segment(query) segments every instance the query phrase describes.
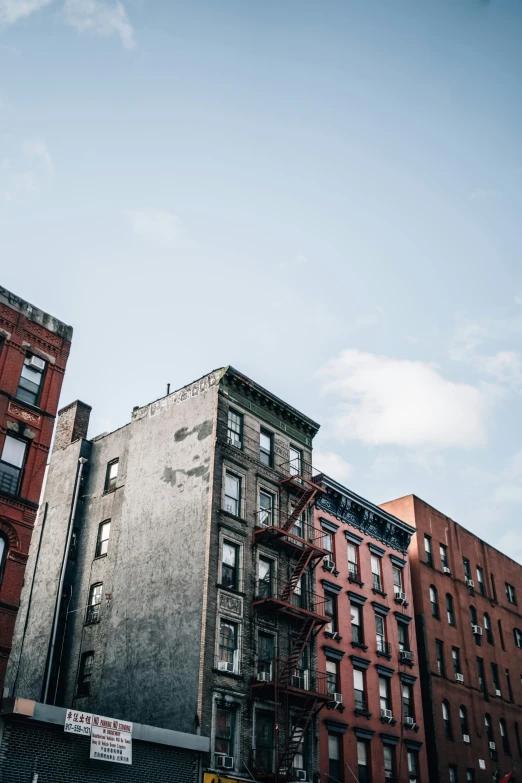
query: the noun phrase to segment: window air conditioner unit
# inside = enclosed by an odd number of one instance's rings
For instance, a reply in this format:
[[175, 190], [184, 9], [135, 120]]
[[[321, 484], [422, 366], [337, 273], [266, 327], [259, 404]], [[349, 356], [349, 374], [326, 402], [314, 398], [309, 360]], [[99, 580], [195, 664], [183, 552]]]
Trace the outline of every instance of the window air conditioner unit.
[[333, 693], [333, 700], [337, 706], [342, 704], [342, 694], [340, 693]]
[[462, 735], [463, 741], [464, 743], [469, 744], [470, 744], [470, 737], [468, 734], [464, 734]]
[[234, 673], [234, 663], [232, 662], [222, 661], [218, 661], [218, 670], [227, 672]]
[[413, 652], [408, 650], [403, 650], [401, 651], [400, 652], [400, 656], [401, 660], [413, 661]]
[[483, 630], [480, 626], [472, 624], [472, 631], [474, 635], [482, 636], [483, 634]]
[[405, 725], [409, 728], [414, 728], [416, 725], [413, 717], [406, 717], [405, 720]]
[[258, 672], [257, 676], [257, 680], [265, 682], [270, 682], [271, 678], [270, 673], [265, 671], [263, 672]]
[[334, 640], [338, 638], [339, 634], [337, 631], [335, 631], [331, 633], [331, 637], [333, 641]]
[[493, 751], [497, 750], [496, 749], [496, 743], [494, 742], [489, 742], [489, 749]]
[[495, 696], [496, 696], [500, 697], [501, 695], [501, 690], [499, 689], [495, 689]]
[[393, 719], [393, 715], [391, 710], [389, 709], [381, 709], [381, 718], [387, 722], [391, 722]]
[[444, 566], [442, 570], [444, 574], [450, 575], [451, 573], [450, 567]]
[[464, 683], [464, 677], [462, 673], [456, 673], [455, 676], [456, 681], [460, 683]]
[[395, 600], [400, 602], [404, 604], [406, 601], [406, 596], [405, 592], [401, 591], [397, 591], [395, 595]]
[[45, 368], [45, 361], [37, 356], [31, 355], [33, 356], [28, 357], [25, 361], [26, 366], [30, 367], [39, 371], [43, 371]]
[[327, 557], [323, 557], [323, 564], [325, 569], [329, 571], [333, 571], [335, 567], [335, 564], [333, 560]]
[[471, 588], [474, 588], [474, 580], [470, 579], [471, 578], [466, 578], [466, 585]]
[[216, 761], [215, 761], [217, 769], [223, 769], [232, 770], [234, 766], [234, 758], [230, 756], [223, 755], [221, 756], [216, 756]]

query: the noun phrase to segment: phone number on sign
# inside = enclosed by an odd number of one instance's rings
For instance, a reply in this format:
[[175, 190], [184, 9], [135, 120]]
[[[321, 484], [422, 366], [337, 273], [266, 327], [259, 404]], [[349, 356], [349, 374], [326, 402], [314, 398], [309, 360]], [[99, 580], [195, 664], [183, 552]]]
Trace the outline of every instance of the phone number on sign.
[[84, 734], [89, 735], [90, 733], [90, 726], [83, 725], [70, 722], [65, 724], [65, 731]]

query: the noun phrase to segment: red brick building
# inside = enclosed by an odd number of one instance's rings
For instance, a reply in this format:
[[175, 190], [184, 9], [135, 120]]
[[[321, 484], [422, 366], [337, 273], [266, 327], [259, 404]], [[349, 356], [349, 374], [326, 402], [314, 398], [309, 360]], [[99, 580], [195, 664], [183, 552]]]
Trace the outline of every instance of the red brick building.
[[321, 782], [389, 783], [399, 781], [410, 783], [427, 783], [428, 775], [413, 610], [413, 602], [409, 563], [406, 554], [414, 529], [329, 478], [322, 476], [319, 482], [325, 491], [315, 505], [315, 525], [323, 529], [323, 548], [331, 553], [316, 570], [317, 593], [325, 598], [326, 614], [332, 619], [318, 635], [318, 669], [326, 672], [332, 700], [320, 713], [320, 736]]
[[33, 532], [64, 372], [69, 353], [72, 328], [66, 325], [8, 291], [0, 286], [0, 690], [3, 684], [23, 582], [31, 537]]
[[429, 765], [431, 783], [488, 783], [522, 767], [521, 730], [522, 726], [522, 616], [518, 604], [522, 599], [522, 567], [515, 562], [415, 496], [411, 495], [383, 504], [382, 508], [418, 529], [409, 548]]

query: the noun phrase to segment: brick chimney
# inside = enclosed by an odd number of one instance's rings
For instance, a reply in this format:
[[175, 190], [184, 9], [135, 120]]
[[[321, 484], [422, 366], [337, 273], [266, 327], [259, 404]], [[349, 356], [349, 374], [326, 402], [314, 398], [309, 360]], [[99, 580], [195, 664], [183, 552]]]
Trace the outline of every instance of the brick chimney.
[[89, 422], [90, 415], [92, 407], [78, 400], [61, 409], [58, 413], [58, 417], [54, 442], [53, 451], [66, 449], [71, 443], [82, 438], [86, 438]]

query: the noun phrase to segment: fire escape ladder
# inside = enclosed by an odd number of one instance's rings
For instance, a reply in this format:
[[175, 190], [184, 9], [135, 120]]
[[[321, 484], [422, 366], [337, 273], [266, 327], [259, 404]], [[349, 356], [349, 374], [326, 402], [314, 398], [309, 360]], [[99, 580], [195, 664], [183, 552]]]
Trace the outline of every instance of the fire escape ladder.
[[317, 493], [318, 489], [311, 487], [312, 488], [305, 489], [299, 499], [296, 505], [282, 527], [282, 530], [289, 531], [299, 519], [305, 510], [313, 501]]
[[313, 555], [313, 551], [310, 547], [305, 547], [302, 552], [293, 570], [287, 583], [284, 587], [281, 594], [281, 600], [285, 601], [289, 601], [295, 590], [304, 572], [308, 566]]
[[299, 665], [305, 648], [308, 643], [316, 622], [313, 617], [308, 617], [302, 625], [296, 638], [289, 656], [285, 662], [281, 672], [281, 680], [287, 685], [293, 672]]
[[311, 706], [309, 705], [301, 710], [300, 714], [296, 717], [295, 722], [292, 723], [291, 732], [287, 740], [285, 748], [279, 758], [278, 767], [280, 772], [285, 774], [290, 772], [295, 756], [299, 751], [304, 739], [311, 720], [314, 713], [317, 701], [315, 700]]

